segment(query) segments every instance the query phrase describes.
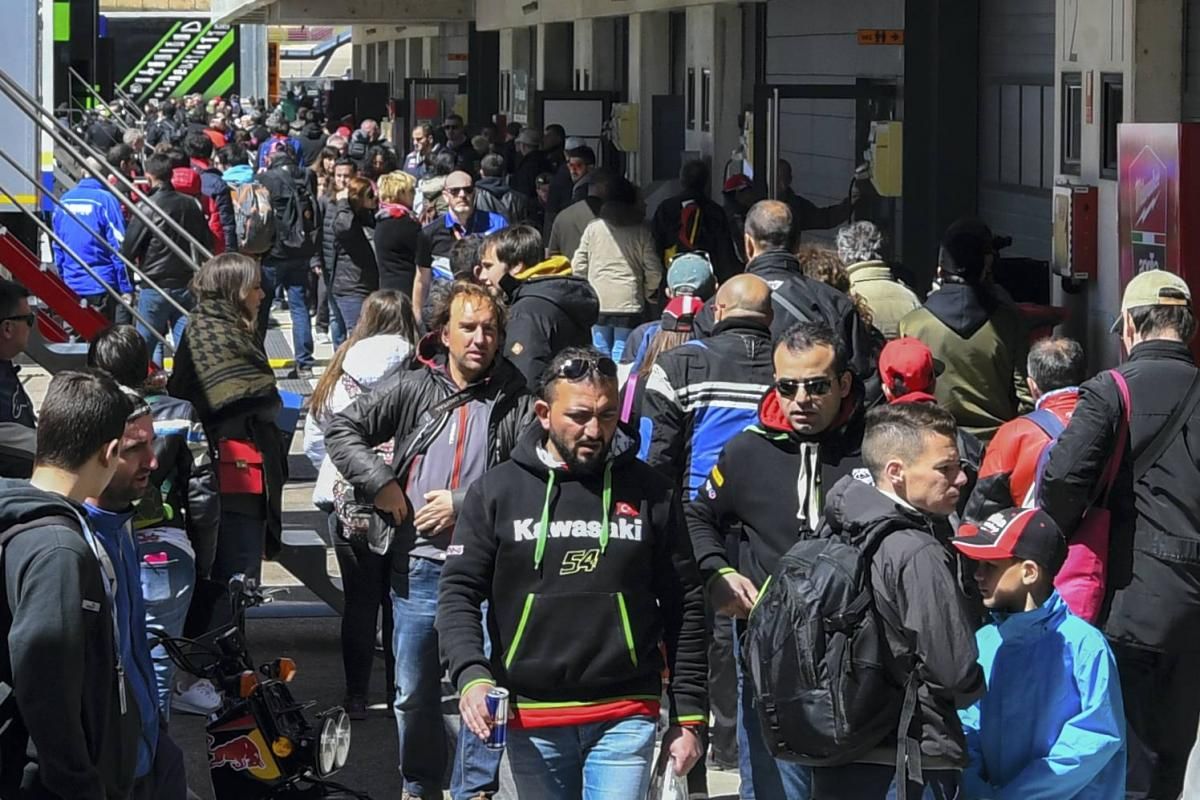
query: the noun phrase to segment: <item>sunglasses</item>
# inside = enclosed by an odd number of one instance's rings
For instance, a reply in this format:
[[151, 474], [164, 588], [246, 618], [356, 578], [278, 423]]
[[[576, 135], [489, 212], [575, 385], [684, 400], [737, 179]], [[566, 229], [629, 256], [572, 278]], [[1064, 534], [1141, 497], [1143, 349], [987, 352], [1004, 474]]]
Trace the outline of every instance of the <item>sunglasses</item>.
[[17, 315], [1, 318], [0, 322], [12, 321], [17, 322], [24, 321], [29, 328], [33, 328], [36, 323], [36, 313], [30, 313], [25, 315]]
[[808, 397], [819, 397], [827, 395], [832, 391], [833, 385], [832, 379], [826, 378], [815, 378], [803, 380], [786, 378], [776, 381], [774, 388], [782, 398], [790, 400], [796, 397], [802, 387]]
[[577, 381], [593, 374], [597, 374], [605, 378], [615, 379], [617, 375], [617, 366], [613, 360], [607, 357], [593, 358], [581, 358], [566, 359], [557, 369], [554, 376], [571, 381]]
[[447, 187], [445, 191], [452, 196], [468, 196], [474, 193], [474, 187]]

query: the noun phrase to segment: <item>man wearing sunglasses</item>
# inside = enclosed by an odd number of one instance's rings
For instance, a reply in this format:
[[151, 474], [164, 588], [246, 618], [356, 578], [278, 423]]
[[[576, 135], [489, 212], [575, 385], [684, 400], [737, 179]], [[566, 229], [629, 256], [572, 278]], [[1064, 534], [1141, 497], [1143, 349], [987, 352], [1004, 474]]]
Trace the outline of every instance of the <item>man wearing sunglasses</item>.
[[36, 321], [28, 301], [29, 293], [23, 286], [10, 280], [0, 279], [0, 477], [28, 479], [32, 473], [35, 448], [36, 422], [33, 405], [18, 375], [20, 368], [12, 361], [26, 349], [31, 331]]
[[476, 170], [478, 155], [471, 143], [470, 138], [467, 134], [465, 123], [461, 116], [454, 114], [445, 117], [442, 127], [446, 139], [445, 148], [454, 154], [456, 167], [473, 174]]
[[425, 304], [433, 281], [433, 270], [435, 266], [444, 274], [451, 275], [450, 252], [457, 241], [472, 236], [485, 236], [508, 226], [504, 215], [476, 209], [474, 180], [470, 172], [458, 170], [446, 177], [443, 192], [448, 207], [448, 211], [423, 227], [418, 242], [416, 260], [417, 270], [413, 288], [413, 304], [418, 323], [422, 322]]
[[[864, 412], [863, 387], [850, 370], [848, 353], [840, 338], [827, 324], [805, 321], [791, 326], [776, 340], [773, 352], [773, 384], [759, 401], [757, 423], [728, 440], [693, 500], [686, 507], [687, 521], [698, 564], [713, 606], [739, 621], [748, 615], [767, 576], [792, 545], [818, 528], [824, 517], [824, 493], [845, 475], [863, 471], [861, 451]], [[811, 771], [797, 764], [773, 759], [768, 750], [755, 711], [749, 678], [743, 673], [740, 680], [739, 761], [743, 796], [760, 800], [789, 800], [809, 797]], [[727, 536], [740, 528], [736, 562], [727, 557]]]
[[[619, 429], [619, 402], [615, 363], [592, 348], [571, 348], [556, 356], [541, 378], [535, 409], [539, 424], [527, 427], [509, 461], [491, 470], [467, 491], [440, 589], [437, 626], [451, 678], [460, 689], [463, 725], [484, 739], [495, 722], [485, 699], [495, 684], [511, 692], [508, 754], [518, 797], [576, 800], [644, 797], [649, 784], [665, 665], [670, 721], [662, 746], [676, 774], [685, 774], [702, 755], [699, 732], [707, 718], [703, 591], [684, 529], [677, 488], [637, 458], [637, 438]], [[481, 605], [487, 603], [491, 658], [484, 654]]]

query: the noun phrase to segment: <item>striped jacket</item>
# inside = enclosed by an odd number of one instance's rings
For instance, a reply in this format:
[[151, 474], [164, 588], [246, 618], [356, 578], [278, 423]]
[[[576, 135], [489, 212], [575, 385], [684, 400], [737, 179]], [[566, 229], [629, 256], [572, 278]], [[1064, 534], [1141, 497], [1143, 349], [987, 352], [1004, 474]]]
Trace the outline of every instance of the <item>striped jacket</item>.
[[192, 403], [168, 395], [151, 393], [145, 398], [152, 409], [155, 434], [155, 453], [158, 465], [152, 476], [147, 494], [140, 503], [133, 522], [135, 529], [173, 527], [185, 530], [195, 553], [197, 576], [207, 576], [214, 560], [220, 519], [220, 498], [216, 472], [207, 437]]
[[685, 499], [692, 499], [704, 482], [726, 442], [757, 420], [758, 403], [773, 381], [772, 340], [767, 325], [739, 317], [719, 322], [710, 338], [694, 340], [659, 356], [647, 381], [641, 409], [640, 429], [643, 459], [666, 474], [685, 490]]

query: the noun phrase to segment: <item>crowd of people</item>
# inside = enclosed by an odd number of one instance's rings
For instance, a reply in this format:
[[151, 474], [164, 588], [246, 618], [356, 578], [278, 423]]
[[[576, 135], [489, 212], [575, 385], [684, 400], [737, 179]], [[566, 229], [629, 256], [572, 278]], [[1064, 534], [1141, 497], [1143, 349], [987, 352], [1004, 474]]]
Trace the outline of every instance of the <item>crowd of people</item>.
[[[1190, 677], [1200, 578], [1200, 441], [1200, 373], [1189, 346], [1197, 329], [1189, 285], [1169, 272], [1144, 272], [1126, 285], [1116, 325], [1127, 360], [1090, 378], [1083, 345], [1060, 335], [1033, 341], [1018, 308], [995, 282], [996, 243], [984, 222], [965, 217], [944, 233], [934, 289], [924, 300], [892, 271], [880, 228], [855, 214], [860, 191], [824, 210], [796, 194], [784, 169], [778, 200], [757, 199], [743, 175], [725, 181], [723, 204], [710, 199], [704, 162], [684, 164], [679, 192], [648, 214], [638, 188], [562, 129], [482, 126], [473, 138], [460, 116], [413, 128], [407, 155], [384, 142], [376, 120], [327, 122], [306, 104], [264, 112], [191, 99], [155, 108], [142, 140], [95, 128], [111, 168], [149, 182], [148, 204], [179, 227], [150, 231], [121, 187], [87, 177], [66, 195], [53, 229], [84, 262], [56, 246], [55, 264], [69, 286], [114, 323], [90, 343], [87, 370], [55, 374], [36, 417], [13, 364], [35, 322], [25, 288], [0, 281], [0, 539], [8, 630], [0, 670], [0, 797], [186, 798], [182, 755], [169, 736], [170, 711], [210, 713], [222, 700], [210, 683], [176, 673], [147, 627], [189, 636], [235, 622], [225, 585], [233, 574], [255, 576], [280, 547], [288, 451], [295, 432], [263, 343], [277, 294], [291, 315], [297, 376], [316, 380], [302, 427], [304, 451], [318, 472], [312, 503], [326, 513], [346, 595], [341, 631], [347, 713], [367, 717], [376, 638], [383, 628], [404, 798], [487, 798], [511, 786], [519, 798], [644, 798], [656, 754], [702, 798], [710, 766], [738, 769], [742, 798], [1186, 798], [1200, 699]], [[442, 678], [457, 688], [462, 724], [453, 753], [443, 738]], [[801, 232], [836, 227], [836, 249], [800, 243]], [[487, 696], [497, 686], [511, 693], [510, 718], [497, 721]], [[317, 376], [313, 342], [327, 335], [335, 354]], [[485, 745], [496, 724], [509, 726], [505, 751]]]

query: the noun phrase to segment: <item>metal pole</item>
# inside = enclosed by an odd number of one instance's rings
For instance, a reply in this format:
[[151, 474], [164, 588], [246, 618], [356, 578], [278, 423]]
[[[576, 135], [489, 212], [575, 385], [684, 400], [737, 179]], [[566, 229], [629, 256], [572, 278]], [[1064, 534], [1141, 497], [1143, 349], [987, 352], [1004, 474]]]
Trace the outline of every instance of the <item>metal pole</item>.
[[7, 163], [24, 179], [30, 182], [38, 192], [42, 194], [60, 209], [69, 215], [71, 219], [88, 233], [109, 252], [117, 257], [124, 265], [156, 291], [169, 303], [186, 316], [189, 312], [152, 280], [139, 270], [135, 265], [108, 242], [107, 238], [81, 221], [75, 213], [31, 176], [32, 175], [1, 148], [0, 157]]
[[131, 305], [125, 302], [122, 296], [96, 273], [82, 258], [59, 237], [39, 218], [19, 203], [6, 188], [0, 185], [0, 192], [14, 205], [20, 208], [22, 212], [28, 217], [54, 242], [68, 255], [79, 263], [90, 276], [105, 288], [106, 292], [117, 299], [118, 303], [130, 311], [131, 315], [166, 346], [171, 346], [164, 336], [160, 333]]
[[[96, 160], [102, 168], [110, 171], [133, 196], [153, 206], [149, 198], [125, 176], [106, 162], [104, 155], [99, 153], [69, 128], [64, 131], [76, 141], [75, 145], [62, 136], [63, 129], [54, 121], [47, 123], [44, 118], [50, 113], [29, 97], [26, 91], [12, 80], [4, 70], [0, 69], [0, 92], [16, 105], [31, 121], [49, 135], [54, 142], [63, 148], [66, 154], [80, 162], [88, 172], [101, 180], [105, 180], [104, 174], [88, 168], [80, 152], [86, 153]], [[195, 259], [161, 231], [158, 225], [153, 221], [133, 203], [128, 203], [131, 213], [149, 227], [173, 253], [182, 259], [196, 270]], [[214, 256], [210, 250], [193, 237], [179, 222], [160, 214], [159, 218], [191, 244], [206, 261]]]

